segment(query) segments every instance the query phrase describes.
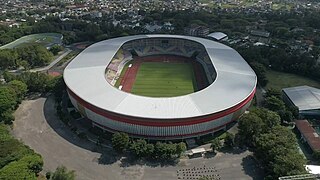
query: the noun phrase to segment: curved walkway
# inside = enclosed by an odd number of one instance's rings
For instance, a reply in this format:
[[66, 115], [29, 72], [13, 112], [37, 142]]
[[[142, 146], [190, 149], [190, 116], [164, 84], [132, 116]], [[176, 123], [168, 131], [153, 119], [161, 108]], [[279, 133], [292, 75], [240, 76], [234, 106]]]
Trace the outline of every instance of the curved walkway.
[[58, 165], [65, 165], [68, 169], [76, 171], [77, 179], [82, 180], [164, 180], [176, 180], [178, 176], [177, 172], [182, 169], [194, 168], [206, 166], [215, 168], [222, 179], [262, 179], [262, 178], [255, 165], [250, 152], [246, 151], [234, 151], [219, 153], [212, 157], [190, 159], [183, 159], [176, 166], [168, 165], [154, 164], [149, 162], [139, 161], [133, 161], [129, 158], [119, 158], [109, 150], [97, 148], [94, 144], [86, 140], [81, 140], [62, 123], [57, 117], [55, 113], [54, 100], [52, 97], [46, 98], [41, 97], [30, 100], [23, 101], [15, 113], [15, 119], [13, 129], [13, 133], [15, 137], [21, 140], [37, 152], [41, 154], [44, 160], [44, 172], [49, 171], [53, 171]]

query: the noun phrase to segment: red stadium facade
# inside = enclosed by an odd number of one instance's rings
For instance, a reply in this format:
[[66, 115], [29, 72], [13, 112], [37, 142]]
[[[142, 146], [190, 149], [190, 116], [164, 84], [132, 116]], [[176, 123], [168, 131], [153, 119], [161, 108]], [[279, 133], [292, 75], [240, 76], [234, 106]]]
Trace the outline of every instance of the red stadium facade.
[[[142, 137], [160, 139], [181, 139], [191, 137], [195, 137], [203, 135], [210, 133], [226, 128], [227, 125], [238, 119], [239, 116], [243, 114], [250, 105], [255, 93], [255, 91], [246, 99], [235, 106], [224, 111], [205, 116], [183, 119], [156, 119], [158, 120], [150, 119], [133, 117], [116, 114], [96, 107], [86, 102], [80, 98], [68, 89], [68, 93], [70, 98], [73, 103], [79, 109], [84, 109], [86, 111], [80, 110], [84, 116], [88, 118], [92, 121], [93, 125], [101, 128], [108, 131], [115, 132], [121, 131], [117, 127], [107, 126], [102, 123], [97, 122], [90, 119], [90, 115], [83, 112], [89, 112], [97, 115], [104, 119], [103, 121], [116, 121], [123, 124], [126, 127], [131, 127], [131, 129], [137, 132], [140, 132], [140, 129], [147, 128], [158, 128], [158, 131], [153, 130], [154, 132], [165, 131], [164, 128], [179, 129], [178, 132], [174, 132], [168, 136], [166, 132], [155, 134], [140, 133], [130, 132], [126, 132], [130, 135], [138, 137]], [[204, 129], [197, 132], [187, 130], [187, 127], [191, 127], [196, 125], [200, 126], [204, 125]], [[209, 123], [220, 121], [214, 127], [206, 126]], [[139, 128], [135, 130], [134, 128]]]

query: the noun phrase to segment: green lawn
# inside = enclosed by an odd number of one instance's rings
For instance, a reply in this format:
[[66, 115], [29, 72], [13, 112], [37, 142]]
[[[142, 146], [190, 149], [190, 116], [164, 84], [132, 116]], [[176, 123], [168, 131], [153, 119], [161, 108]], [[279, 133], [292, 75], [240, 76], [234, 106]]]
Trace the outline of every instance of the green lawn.
[[268, 81], [267, 88], [274, 88], [280, 90], [283, 88], [306, 85], [318, 88], [320, 88], [320, 83], [311, 79], [305, 77], [292, 74], [274, 71], [267, 71], [267, 77]]
[[22, 37], [12, 42], [7, 44], [0, 47], [0, 49], [10, 49], [23, 46], [36, 44], [46, 46], [50, 46], [54, 44], [60, 44], [62, 41], [62, 34], [56, 33], [42, 33], [38, 34], [33, 34], [25, 36]]
[[170, 97], [184, 95], [194, 92], [194, 88], [193, 84], [194, 74], [192, 66], [190, 63], [174, 63], [152, 62], [143, 62], [140, 66], [135, 82], [132, 89], [131, 93], [139, 95], [154, 97]]

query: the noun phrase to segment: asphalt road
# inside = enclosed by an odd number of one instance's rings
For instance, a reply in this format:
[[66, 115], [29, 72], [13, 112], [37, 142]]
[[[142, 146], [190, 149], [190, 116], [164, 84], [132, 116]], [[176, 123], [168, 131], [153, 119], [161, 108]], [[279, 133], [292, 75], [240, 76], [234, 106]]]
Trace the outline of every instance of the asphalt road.
[[[77, 178], [85, 180], [92, 179], [100, 180], [105, 179], [119, 179], [117, 175], [118, 168], [113, 168], [109, 166], [118, 166], [116, 165], [105, 165], [97, 163], [98, 160], [101, 154], [93, 151], [95, 146], [90, 143], [87, 143], [83, 140], [81, 140], [65, 127], [65, 125], [58, 120], [54, 112], [54, 103], [53, 98], [49, 98], [46, 102], [46, 98], [39, 98], [39, 99], [24, 101], [22, 103], [15, 113], [16, 121], [14, 121], [14, 125], [13, 132], [15, 136], [43, 156], [44, 160], [44, 171], [53, 171], [58, 165], [64, 165], [69, 169], [76, 170]], [[75, 144], [82, 144], [82, 148], [76, 145]]]
[[84, 180], [115, 180], [119, 179], [128, 180], [164, 180], [175, 180], [178, 178], [177, 174], [178, 170], [201, 167], [214, 167], [221, 178], [222, 179], [262, 179], [262, 177], [257, 169], [251, 156], [251, 152], [245, 151], [235, 151], [219, 153], [211, 157], [190, 159], [183, 159], [176, 165], [164, 165], [148, 163], [141, 161], [133, 161], [118, 157], [111, 151], [107, 149], [99, 149], [92, 143], [86, 140], [81, 140], [60, 121], [55, 114], [54, 102], [53, 98], [36, 98], [32, 100], [23, 101], [15, 113], [16, 120], [14, 121], [13, 134], [19, 139], [43, 156], [44, 160], [44, 172], [49, 171], [53, 171], [58, 165], [64, 165], [69, 169], [76, 170], [77, 179]]

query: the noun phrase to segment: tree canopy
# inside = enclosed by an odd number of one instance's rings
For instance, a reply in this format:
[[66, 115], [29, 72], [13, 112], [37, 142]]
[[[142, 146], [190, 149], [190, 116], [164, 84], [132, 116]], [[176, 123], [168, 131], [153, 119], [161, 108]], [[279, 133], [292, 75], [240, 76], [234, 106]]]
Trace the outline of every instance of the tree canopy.
[[45, 47], [38, 45], [28, 45], [30, 46], [17, 47], [19, 48], [11, 49], [1, 49], [0, 52], [0, 69], [4, 70], [9, 69], [14, 69], [20, 67], [18, 66], [22, 66], [27, 69], [30, 67], [36, 67], [43, 66], [47, 64], [51, 61], [53, 57], [52, 53], [45, 48]]
[[129, 147], [129, 143], [130, 141], [129, 137], [126, 133], [118, 132], [116, 133], [114, 133], [112, 137], [112, 145], [114, 149], [118, 152], [123, 152]]
[[21, 179], [36, 179], [37, 174], [42, 170], [43, 162], [41, 156], [37, 154], [32, 150], [28, 147], [24, 145], [19, 141], [15, 139], [9, 134], [8, 127], [0, 123], [0, 179], [8, 180]]
[[16, 95], [13, 89], [7, 86], [0, 86], [0, 114], [4, 113], [5, 111], [13, 109], [16, 105], [17, 104], [16, 99]]
[[213, 151], [221, 149], [222, 145], [222, 144], [219, 138], [215, 138], [211, 143], [211, 146], [209, 147], [211, 147]]
[[74, 180], [76, 176], [74, 170], [68, 171], [66, 167], [64, 166], [60, 166], [56, 168], [56, 169], [52, 174], [51, 180]]
[[266, 179], [275, 179], [281, 176], [296, 175], [305, 173], [304, 165], [306, 164], [305, 160], [301, 154], [299, 154], [296, 140], [295, 136], [291, 130], [285, 127], [280, 125], [280, 119], [279, 115], [275, 112], [264, 109], [259, 109], [257, 108], [242, 116], [239, 120], [239, 135], [243, 142], [245, 144], [252, 148], [254, 154], [265, 170], [267, 175]]
[[10, 81], [8, 84], [9, 88], [10, 87], [14, 90], [17, 97], [19, 101], [19, 102], [23, 99], [26, 94], [28, 90], [28, 89], [27, 85], [23, 82], [18, 80], [12, 80], [14, 81]]

